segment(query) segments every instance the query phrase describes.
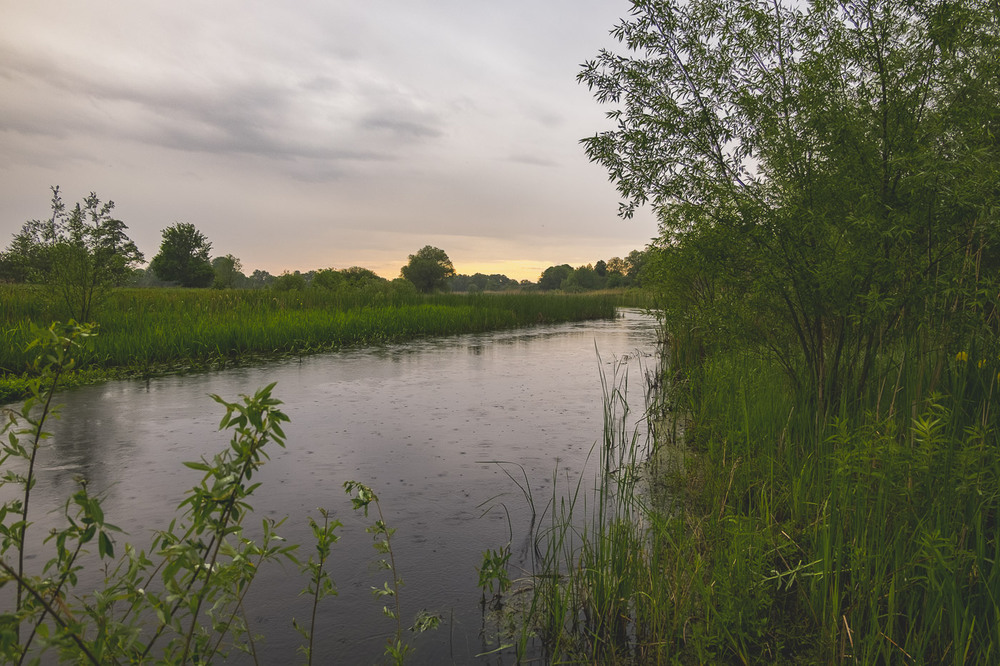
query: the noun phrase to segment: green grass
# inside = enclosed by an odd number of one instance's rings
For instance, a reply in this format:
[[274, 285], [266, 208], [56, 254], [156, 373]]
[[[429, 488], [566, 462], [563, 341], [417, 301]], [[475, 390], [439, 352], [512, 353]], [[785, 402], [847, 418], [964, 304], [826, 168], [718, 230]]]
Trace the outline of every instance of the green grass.
[[[515, 649], [518, 659], [533, 661], [542, 656], [545, 663], [613, 663], [651, 657], [644, 649], [660, 640], [660, 627], [669, 613], [662, 573], [647, 542], [648, 518], [657, 514], [649, 510], [651, 498], [644, 490], [643, 470], [650, 442], [629, 416], [627, 364], [617, 361], [611, 377], [601, 377], [604, 391], [604, 441], [597, 444], [590, 459], [595, 471], [582, 474], [576, 484], [566, 488], [556, 474], [552, 480], [553, 494], [544, 507], [536, 506], [525, 481], [522, 491], [539, 519], [531, 536], [533, 557], [528, 575], [513, 579], [507, 594], [493, 597], [494, 614], [499, 645]], [[486, 552], [484, 570], [493, 553]]]
[[[777, 373], [759, 358], [733, 355], [708, 361], [695, 380], [699, 392], [691, 413], [699, 420], [693, 440], [705, 467], [701, 505], [720, 507], [719, 518], [708, 521], [723, 543], [738, 539], [745, 524], [752, 537], [745, 552], [758, 554], [763, 561], [748, 582], [764, 592], [768, 613], [758, 612], [759, 626], [719, 645], [725, 655], [739, 654], [745, 644], [757, 658], [800, 653], [797, 637], [809, 637], [809, 651], [817, 662], [836, 663], [852, 658], [862, 663], [992, 663], [997, 659], [1000, 586], [996, 521], [1000, 507], [1000, 462], [997, 458], [996, 416], [989, 411], [997, 370], [946, 357], [907, 367], [889, 393], [900, 395], [892, 409], [873, 401], [842, 405], [839, 414], [820, 423]], [[726, 619], [748, 616], [742, 600], [735, 595], [716, 598], [711, 606]], [[946, 365], [934, 392], [920, 396], [918, 378], [934, 373], [941, 360]], [[728, 573], [720, 567], [707, 578], [718, 581]]]
[[[861, 398], [844, 396], [835, 415], [817, 420], [814, 406], [791, 386], [784, 371], [755, 352], [718, 352], [680, 369], [659, 397], [667, 402], [649, 412], [660, 433], [652, 456], [614, 417], [618, 388], [610, 388], [606, 435], [595, 482], [559, 490], [550, 501], [547, 526], [535, 535], [539, 556], [530, 575], [519, 583], [533, 598], [518, 614], [509, 642], [527, 653], [533, 644], [551, 661], [566, 663], [900, 663], [986, 664], [1000, 660], [1000, 464], [996, 401], [1000, 368], [995, 354], [941, 352], [908, 364], [882, 358], [882, 390]], [[683, 438], [672, 442], [666, 416], [684, 421]], [[635, 478], [635, 469], [658, 482], [651, 487]]]
[[[98, 314], [99, 332], [92, 349], [81, 357], [82, 378], [137, 373], [152, 373], [195, 366], [219, 365], [248, 358], [334, 349], [346, 346], [387, 343], [421, 337], [506, 329], [537, 324], [612, 317], [622, 294], [495, 294], [422, 296], [390, 289], [334, 292], [315, 290], [299, 292], [169, 289], [125, 289], [114, 292]], [[43, 291], [25, 287], [0, 286], [0, 400], [16, 398], [32, 355], [24, 350], [32, 337], [32, 326], [45, 326], [62, 313], [48, 305]]]

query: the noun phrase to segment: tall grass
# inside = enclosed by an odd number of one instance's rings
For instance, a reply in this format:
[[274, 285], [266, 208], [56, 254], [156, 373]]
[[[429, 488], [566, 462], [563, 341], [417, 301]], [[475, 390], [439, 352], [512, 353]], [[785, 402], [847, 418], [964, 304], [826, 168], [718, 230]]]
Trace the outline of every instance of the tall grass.
[[1000, 661], [1000, 466], [995, 402], [1000, 366], [995, 354], [959, 352], [924, 355], [919, 362], [901, 362], [904, 357], [917, 358], [914, 349], [881, 357], [881, 389], [864, 396], [845, 396], [828, 419], [817, 421], [814, 403], [794, 390], [784, 369], [749, 350], [715, 353], [678, 368], [660, 397], [668, 400], [648, 413], [658, 437], [652, 453], [634, 432], [620, 428], [618, 388], [607, 390], [606, 436], [594, 485], [582, 484], [553, 495], [548, 525], [535, 536], [539, 554], [529, 578], [532, 601], [518, 616], [518, 633], [509, 641], [527, 655], [536, 644], [550, 661], [598, 663], [816, 663], [985, 664]]
[[[182, 289], [129, 289], [114, 292], [99, 314], [100, 335], [94, 349], [81, 362], [81, 366], [93, 368], [122, 368], [140, 372], [163, 366], [211, 363], [248, 356], [306, 352], [352, 345], [390, 342], [423, 336], [494, 330], [543, 323], [614, 316], [615, 295], [482, 294], [422, 296], [408, 292], [349, 290], [337, 292], [310, 290], [301, 292], [188, 290]], [[32, 325], [46, 325], [56, 313], [45, 301], [45, 293], [28, 288], [0, 286], [0, 374], [16, 375], [24, 371], [30, 357], [23, 351], [32, 337]]]
[[[611, 377], [601, 376], [604, 393], [604, 438], [595, 448], [593, 477], [582, 475], [576, 483], [566, 488], [553, 478], [553, 495], [544, 508], [531, 507], [541, 515], [534, 533], [529, 575], [513, 582], [512, 592], [506, 594], [508, 621], [500, 624], [502, 644], [514, 649], [519, 661], [542, 658], [547, 663], [613, 663], [646, 658], [660, 640], [659, 628], [667, 613], [666, 591], [649, 574], [659, 571], [656, 550], [651, 548], [647, 536], [659, 514], [650, 508], [659, 502], [651, 491], [645, 462], [651, 452], [647, 414], [633, 415], [628, 403], [628, 366], [626, 360], [615, 360]], [[528, 601], [515, 605], [516, 598], [526, 596]], [[526, 489], [525, 498], [533, 503], [534, 499]]]
[[[691, 412], [697, 420], [690, 443], [702, 454], [706, 473], [698, 489], [703, 503], [721, 508], [709, 522], [725, 542], [741, 537], [739, 525], [748, 524], [753, 535], [747, 551], [761, 560], [750, 582], [765, 593], [767, 612], [757, 612], [757, 630], [718, 644], [724, 654], [754, 656], [800, 652], [800, 637], [810, 637], [809, 649], [816, 661], [835, 663], [850, 659], [866, 663], [992, 663], [998, 658], [1000, 610], [1000, 570], [995, 566], [1000, 549], [996, 521], [1000, 504], [1000, 461], [997, 457], [996, 414], [989, 408], [996, 385], [996, 362], [941, 356], [898, 367], [886, 375], [887, 390], [863, 400], [842, 400], [839, 413], [817, 427], [810, 407], [784, 383], [782, 374], [748, 353], [708, 359], [693, 378]], [[727, 617], [747, 611], [738, 596], [725, 596], [706, 606]], [[937, 374], [936, 392], [920, 394], [923, 378]], [[724, 567], [710, 572], [705, 580], [718, 581], [729, 574]]]

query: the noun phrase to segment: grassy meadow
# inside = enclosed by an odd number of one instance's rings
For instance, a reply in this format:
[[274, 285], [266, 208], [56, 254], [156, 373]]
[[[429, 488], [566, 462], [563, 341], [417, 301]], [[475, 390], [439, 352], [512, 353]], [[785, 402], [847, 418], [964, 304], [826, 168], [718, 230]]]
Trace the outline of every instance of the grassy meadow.
[[[380, 344], [426, 336], [488, 331], [545, 323], [613, 317], [616, 306], [627, 303], [623, 292], [584, 294], [502, 293], [422, 295], [390, 289], [342, 291], [203, 290], [179, 289], [123, 289], [114, 291], [97, 313], [98, 333], [90, 349], [82, 352], [76, 379], [161, 372], [204, 366], [217, 366], [260, 356], [307, 353], [353, 345]], [[0, 400], [10, 400], [20, 396], [33, 352], [25, 350], [32, 337], [32, 326], [47, 326], [51, 321], [66, 318], [49, 300], [43, 290], [22, 286], [0, 285]]]

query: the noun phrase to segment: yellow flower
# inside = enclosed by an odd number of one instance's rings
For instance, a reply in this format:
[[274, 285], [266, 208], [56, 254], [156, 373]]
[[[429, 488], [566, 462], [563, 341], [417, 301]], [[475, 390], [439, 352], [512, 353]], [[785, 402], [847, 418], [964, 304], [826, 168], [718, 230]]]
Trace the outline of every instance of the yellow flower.
[[985, 364], [986, 362], [984, 358], [977, 363], [977, 367], [980, 368], [982, 368]]
[[956, 356], [956, 361], [962, 362], [966, 362], [968, 359], [968, 353], [965, 351], [960, 351]]

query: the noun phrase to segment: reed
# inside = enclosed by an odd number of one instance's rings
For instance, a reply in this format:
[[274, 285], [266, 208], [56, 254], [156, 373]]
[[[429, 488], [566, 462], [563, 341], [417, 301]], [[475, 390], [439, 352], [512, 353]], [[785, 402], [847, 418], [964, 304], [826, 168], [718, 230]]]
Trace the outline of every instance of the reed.
[[[425, 296], [386, 287], [366, 290], [281, 292], [258, 290], [125, 289], [113, 292], [99, 315], [100, 335], [93, 349], [80, 359], [79, 367], [102, 375], [110, 372], [149, 373], [195, 366], [225, 364], [251, 357], [310, 352], [356, 345], [389, 343], [420, 337], [505, 329], [542, 323], [613, 317], [618, 296], [610, 294], [480, 294], [472, 295], [444, 294]], [[45, 301], [45, 292], [23, 287], [3, 286], [0, 314], [0, 375], [11, 399], [18, 396], [19, 377], [25, 372], [31, 356], [25, 350], [32, 337], [32, 325], [45, 325], [57, 311]]]
[[668, 383], [646, 415], [657, 434], [652, 452], [637, 431], [624, 428], [621, 376], [606, 384], [606, 428], [594, 481], [558, 490], [549, 502], [546, 527], [533, 534], [538, 554], [527, 577], [512, 584], [531, 590], [532, 602], [516, 616], [517, 633], [506, 640], [524, 657], [541, 655], [548, 661], [602, 663], [994, 663], [1000, 656], [1000, 533], [1000, 465], [995, 404], [1000, 368], [995, 351], [921, 353], [919, 340], [880, 355], [874, 389], [861, 396], [842, 396], [825, 419], [817, 419], [815, 403], [795, 390], [784, 368], [751, 349], [680, 356], [688, 360], [665, 365]]
[[[644, 464], [651, 453], [646, 414], [633, 415], [628, 402], [628, 366], [625, 360], [615, 360], [611, 377], [601, 376], [604, 393], [604, 437], [592, 453], [593, 475], [582, 474], [577, 482], [567, 487], [554, 475], [552, 496], [542, 510], [531, 509], [540, 516], [531, 536], [533, 544], [527, 575], [509, 582], [508, 599], [527, 594], [530, 600], [521, 606], [508, 605], [509, 620], [498, 624], [500, 629], [514, 627], [509, 635], [498, 635], [498, 649], [513, 649], [518, 660], [541, 658], [548, 663], [619, 663], [653, 658], [661, 639], [660, 625], [670, 621], [669, 589], [657, 583], [661, 580], [659, 550], [650, 546], [649, 531], [664, 528], [658, 512], [651, 510], [654, 502]], [[495, 552], [486, 551], [483, 570], [490, 566], [493, 574], [480, 582], [493, 595], [492, 580], [507, 578], [504, 571], [497, 572]], [[522, 487], [526, 500], [533, 504], [534, 498]]]

